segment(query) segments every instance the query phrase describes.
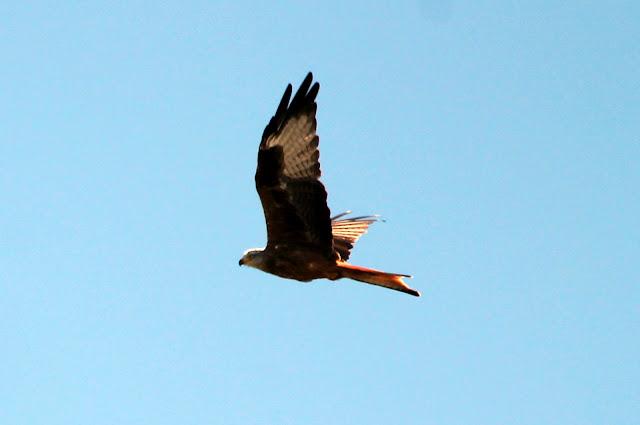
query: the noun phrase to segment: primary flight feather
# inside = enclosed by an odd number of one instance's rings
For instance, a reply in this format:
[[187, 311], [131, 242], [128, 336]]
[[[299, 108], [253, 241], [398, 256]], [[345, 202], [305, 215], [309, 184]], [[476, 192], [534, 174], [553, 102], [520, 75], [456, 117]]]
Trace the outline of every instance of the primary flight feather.
[[327, 202], [327, 192], [319, 179], [321, 175], [318, 150], [319, 138], [316, 132], [316, 99], [319, 89], [317, 81], [312, 86], [313, 76], [309, 73], [291, 100], [292, 86], [288, 85], [274, 115], [265, 128], [259, 148], [255, 182], [264, 212], [267, 229], [267, 246], [263, 249], [248, 250], [239, 261], [239, 265], [246, 265], [281, 277], [303, 281], [325, 278], [332, 280], [348, 278], [419, 296], [419, 292], [409, 287], [403, 280], [405, 274], [389, 273], [353, 265], [346, 262], [355, 243], [377, 218], [368, 216], [350, 218], [344, 213], [331, 218]]

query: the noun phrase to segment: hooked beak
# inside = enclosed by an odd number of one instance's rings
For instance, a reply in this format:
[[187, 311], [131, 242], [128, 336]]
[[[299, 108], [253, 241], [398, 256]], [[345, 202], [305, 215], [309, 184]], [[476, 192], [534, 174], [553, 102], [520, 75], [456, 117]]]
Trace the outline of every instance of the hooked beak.
[[239, 266], [242, 266], [244, 264], [244, 260], [242, 257], [239, 261]]

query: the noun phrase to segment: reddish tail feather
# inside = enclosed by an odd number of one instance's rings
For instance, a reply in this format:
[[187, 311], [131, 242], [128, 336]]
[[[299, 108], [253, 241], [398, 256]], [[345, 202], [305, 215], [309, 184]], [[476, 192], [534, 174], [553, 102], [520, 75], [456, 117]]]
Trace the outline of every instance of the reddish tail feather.
[[343, 277], [371, 284], [380, 286], [399, 291], [418, 297], [421, 296], [419, 292], [411, 288], [403, 281], [403, 277], [411, 278], [411, 275], [388, 273], [373, 269], [357, 266], [343, 262], [338, 262], [337, 265]]

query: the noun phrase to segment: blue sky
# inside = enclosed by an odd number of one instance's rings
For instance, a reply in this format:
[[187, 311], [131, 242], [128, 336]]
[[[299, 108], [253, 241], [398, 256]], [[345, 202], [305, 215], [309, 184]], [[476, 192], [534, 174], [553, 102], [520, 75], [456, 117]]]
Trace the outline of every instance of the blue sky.
[[[365, 2], [251, 4], [242, 2], [133, 2], [15, 2], [0, 8], [0, 201], [0, 422], [7, 424], [506, 424], [635, 424], [640, 414], [640, 229], [640, 82], [640, 8], [636, 2], [406, 2], [377, 5]], [[421, 299], [350, 281], [299, 284], [236, 265], [244, 249], [265, 244], [264, 221], [253, 182], [258, 140], [287, 83], [299, 84], [308, 70], [320, 81], [318, 118], [323, 176], [332, 212], [380, 213], [384, 218], [357, 244], [353, 263], [414, 275], [411, 285], [424, 293]]]

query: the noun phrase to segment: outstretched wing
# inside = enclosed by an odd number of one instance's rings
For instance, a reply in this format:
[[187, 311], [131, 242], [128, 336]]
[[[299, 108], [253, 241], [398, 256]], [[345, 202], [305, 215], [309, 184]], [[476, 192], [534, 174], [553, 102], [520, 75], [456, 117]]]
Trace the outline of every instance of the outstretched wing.
[[334, 248], [339, 253], [341, 261], [346, 261], [349, 257], [350, 251], [361, 236], [366, 233], [368, 228], [373, 222], [378, 221], [378, 216], [364, 216], [345, 218], [341, 218], [351, 213], [348, 211], [331, 218]]
[[326, 191], [319, 179], [321, 173], [320, 169], [318, 145], [319, 139], [316, 133], [316, 106], [315, 99], [320, 88], [317, 82], [311, 86], [313, 75], [309, 73], [290, 102], [292, 88], [290, 83], [284, 93], [276, 112], [264, 130], [258, 154], [258, 163], [255, 178], [256, 186], [264, 210], [268, 237], [268, 247], [280, 244], [302, 244], [317, 249], [329, 256], [333, 256], [333, 245], [331, 224]]

